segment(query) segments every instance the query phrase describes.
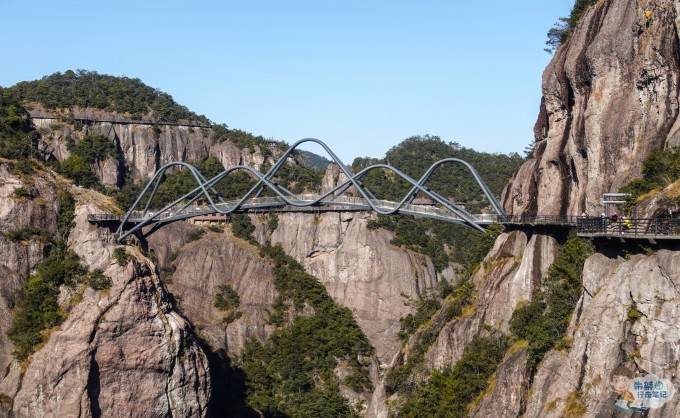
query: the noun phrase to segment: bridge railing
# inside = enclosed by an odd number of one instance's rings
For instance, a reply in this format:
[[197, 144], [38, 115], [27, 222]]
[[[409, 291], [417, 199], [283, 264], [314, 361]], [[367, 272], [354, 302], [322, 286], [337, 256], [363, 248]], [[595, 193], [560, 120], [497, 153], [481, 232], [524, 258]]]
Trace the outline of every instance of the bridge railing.
[[610, 218], [602, 217], [579, 217], [577, 224], [577, 233], [583, 235], [627, 236], [680, 236], [680, 219], [666, 218], [620, 218], [615, 221]]

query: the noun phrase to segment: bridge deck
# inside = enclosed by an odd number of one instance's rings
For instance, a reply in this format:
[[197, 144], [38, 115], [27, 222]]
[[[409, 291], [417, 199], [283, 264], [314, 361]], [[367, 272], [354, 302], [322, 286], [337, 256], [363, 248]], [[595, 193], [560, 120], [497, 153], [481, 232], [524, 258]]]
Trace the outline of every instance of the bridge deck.
[[[680, 240], [680, 219], [621, 219], [616, 222], [598, 217], [556, 216], [549, 215], [521, 216], [507, 216], [492, 214], [475, 214], [471, 216], [479, 226], [486, 226], [497, 223], [509, 226], [522, 227], [544, 226], [576, 229], [577, 235], [586, 238], [611, 238], [653, 240]], [[288, 205], [278, 197], [264, 197], [247, 199], [234, 213], [280, 213], [369, 212], [373, 211], [365, 199], [357, 197], [339, 196], [324, 200], [315, 205], [305, 206]], [[126, 223], [137, 224], [149, 221], [162, 224], [184, 219], [195, 219], [199, 221], [219, 221], [226, 219], [226, 215], [220, 213], [208, 206], [190, 206], [177, 211], [167, 211], [159, 214], [139, 211], [132, 212]], [[460, 223], [464, 221], [447, 209], [429, 205], [418, 205], [408, 204], [402, 206], [397, 213], [403, 215], [407, 215], [452, 223]], [[110, 214], [93, 214], [88, 217], [89, 221], [95, 223], [122, 223], [125, 217]], [[396, 202], [378, 200], [374, 202], [380, 210], [392, 210], [400, 205]], [[239, 201], [228, 201], [215, 204], [218, 209], [226, 212], [235, 207]], [[299, 202], [313, 202], [314, 196], [299, 195]]]

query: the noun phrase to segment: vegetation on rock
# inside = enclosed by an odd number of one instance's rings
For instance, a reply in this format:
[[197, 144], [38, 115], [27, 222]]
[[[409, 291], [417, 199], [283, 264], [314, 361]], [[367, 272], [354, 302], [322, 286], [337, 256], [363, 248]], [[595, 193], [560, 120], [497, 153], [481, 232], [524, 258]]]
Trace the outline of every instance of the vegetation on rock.
[[510, 323], [511, 330], [514, 335], [529, 342], [528, 353], [528, 360], [531, 367], [536, 367], [547, 351], [553, 348], [564, 337], [570, 318], [582, 292], [582, 272], [585, 261], [594, 251], [591, 243], [575, 236], [570, 236], [560, 250], [559, 254], [548, 270], [542, 282], [541, 288], [532, 296], [532, 300], [526, 305], [516, 309], [512, 316]]
[[95, 108], [113, 112], [128, 114], [132, 119], [140, 119], [148, 117], [158, 121], [193, 121], [207, 124], [211, 122], [204, 116], [200, 116], [190, 111], [185, 107], [176, 103], [170, 95], [148, 86], [138, 79], [100, 74], [94, 71], [79, 70], [75, 71], [69, 70], [63, 73], [59, 72], [44, 77], [39, 80], [21, 82], [7, 89], [24, 102], [37, 102], [49, 109], [64, 109], [76, 106], [83, 108]]
[[24, 159], [35, 155], [36, 143], [39, 137], [38, 132], [34, 130], [30, 122], [29, 115], [19, 102], [8, 92], [0, 88], [0, 157], [11, 159]]
[[680, 179], [680, 151], [664, 149], [656, 149], [644, 160], [642, 168], [642, 177], [631, 181], [627, 185], [620, 189], [620, 192], [630, 194], [626, 205], [629, 210], [633, 207], [640, 197], [656, 189], [661, 189]]
[[507, 348], [508, 342], [507, 337], [477, 337], [467, 345], [462, 356], [453, 367], [433, 371], [428, 381], [417, 388], [412, 396], [407, 397], [406, 401], [399, 410], [398, 416], [406, 418], [431, 417], [461, 418], [468, 416], [467, 407], [487, 386], [487, 382], [494, 372], [501, 361]]
[[367, 368], [360, 359], [370, 357], [374, 352], [366, 337], [355, 322], [349, 309], [336, 305], [316, 278], [306, 273], [301, 265], [284, 253], [281, 246], [261, 246], [261, 254], [271, 259], [275, 265], [275, 285], [279, 295], [272, 317], [288, 318], [285, 326], [283, 321], [277, 322], [282, 326], [265, 342], [250, 341], [239, 358], [239, 363], [246, 375], [249, 405], [267, 416], [316, 417], [320, 416], [337, 417], [357, 416], [355, 412], [346, 399], [340, 395], [338, 379], [334, 372], [340, 360], [346, 361], [353, 370], [347, 383], [358, 391], [370, 389]]
[[214, 302], [214, 306], [218, 309], [225, 312], [225, 316], [222, 321], [228, 324], [241, 317], [242, 313], [237, 309], [240, 305], [240, 298], [237, 292], [229, 285], [222, 285], [218, 287], [219, 292], [215, 295]]
[[14, 355], [20, 360], [25, 360], [45, 339], [47, 330], [60, 324], [66, 317], [66, 312], [59, 306], [58, 299], [61, 286], [75, 287], [81, 283], [98, 290], [110, 287], [112, 281], [99, 270], [90, 272], [81, 263], [77, 255], [67, 247], [66, 241], [73, 224], [75, 204], [69, 193], [65, 191], [59, 191], [60, 209], [57, 220], [58, 230], [48, 248], [48, 256], [37, 266], [36, 270], [23, 285], [17, 295], [12, 323], [7, 334], [15, 347]]
[[575, 2], [569, 17], [563, 17], [559, 18], [557, 23], [548, 31], [546, 44], [547, 46], [546, 51], [550, 53], [554, 52], [559, 46], [567, 40], [583, 16], [592, 5], [596, 4], [598, 0], [575, 0]]
[[411, 393], [419, 382], [422, 370], [426, 352], [436, 339], [444, 325], [451, 320], [461, 315], [465, 306], [469, 304], [475, 288], [469, 280], [460, 282], [445, 300], [435, 315], [431, 317], [429, 324], [418, 332], [410, 349], [407, 361], [390, 369], [385, 378], [385, 388], [388, 393], [399, 392], [403, 394]]

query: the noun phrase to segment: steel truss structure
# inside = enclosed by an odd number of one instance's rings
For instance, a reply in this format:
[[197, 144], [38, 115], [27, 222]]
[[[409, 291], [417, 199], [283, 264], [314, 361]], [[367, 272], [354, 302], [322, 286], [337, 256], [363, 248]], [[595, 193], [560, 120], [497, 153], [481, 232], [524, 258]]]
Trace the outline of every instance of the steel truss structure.
[[[482, 231], [482, 226], [491, 222], [468, 212], [465, 208], [450, 201], [425, 185], [437, 169], [447, 164], [462, 164], [472, 175], [496, 214], [493, 219], [503, 219], [506, 215], [501, 205], [473, 166], [466, 161], [456, 158], [448, 158], [435, 162], [417, 181], [390, 164], [373, 164], [354, 174], [323, 141], [308, 137], [294, 143], [265, 174], [247, 166], [241, 165], [231, 167], [209, 179], [205, 178], [197, 168], [185, 162], [173, 162], [163, 165], [150, 180], [121, 221], [117, 231], [117, 239], [121, 241], [132, 234], [139, 233], [144, 226], [159, 227], [166, 223], [208, 214], [228, 214], [252, 211], [274, 211], [284, 206], [301, 209], [310, 207], [355, 205], [382, 215], [410, 215], [421, 216], [464, 225]], [[306, 143], [316, 143], [324, 149], [330, 158], [348, 179], [330, 190], [317, 196], [301, 198], [280, 185], [273, 182], [273, 178], [299, 146]], [[150, 205], [166, 172], [177, 167], [188, 169], [197, 185], [194, 189], [156, 211], [149, 211]], [[389, 170], [410, 184], [411, 188], [399, 202], [391, 202], [377, 199], [360, 180], [372, 170]], [[228, 181], [229, 174], [245, 171], [258, 181], [245, 195], [236, 200], [227, 202], [213, 188], [221, 181]], [[419, 192], [428, 197], [441, 208], [430, 208], [411, 204]], [[359, 192], [360, 198], [341, 196], [352, 187]], [[202, 196], [207, 202], [207, 206], [199, 207], [191, 206]], [[273, 192], [276, 197], [260, 197], [265, 187]], [[145, 196], [149, 196], [142, 209], [138, 209]]]

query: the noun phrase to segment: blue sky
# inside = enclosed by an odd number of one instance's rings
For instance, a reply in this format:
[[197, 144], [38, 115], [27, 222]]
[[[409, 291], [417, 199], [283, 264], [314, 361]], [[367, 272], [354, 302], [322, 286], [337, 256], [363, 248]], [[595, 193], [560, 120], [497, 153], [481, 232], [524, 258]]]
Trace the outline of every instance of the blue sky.
[[412, 1], [174, 1], [31, 1], [3, 0], [0, 4], [0, 55], [4, 61], [0, 75], [1, 87], [66, 69], [87, 69], [110, 74], [137, 77], [152, 86], [170, 93], [177, 101], [215, 121], [258, 134], [291, 142], [304, 137], [316, 137], [327, 141], [348, 163], [356, 156], [382, 156], [386, 150], [408, 136], [429, 133], [486, 152], [520, 152], [532, 139], [532, 128], [538, 112], [541, 74], [550, 57], [543, 51], [546, 32], [558, 17], [567, 15], [574, 0]]

